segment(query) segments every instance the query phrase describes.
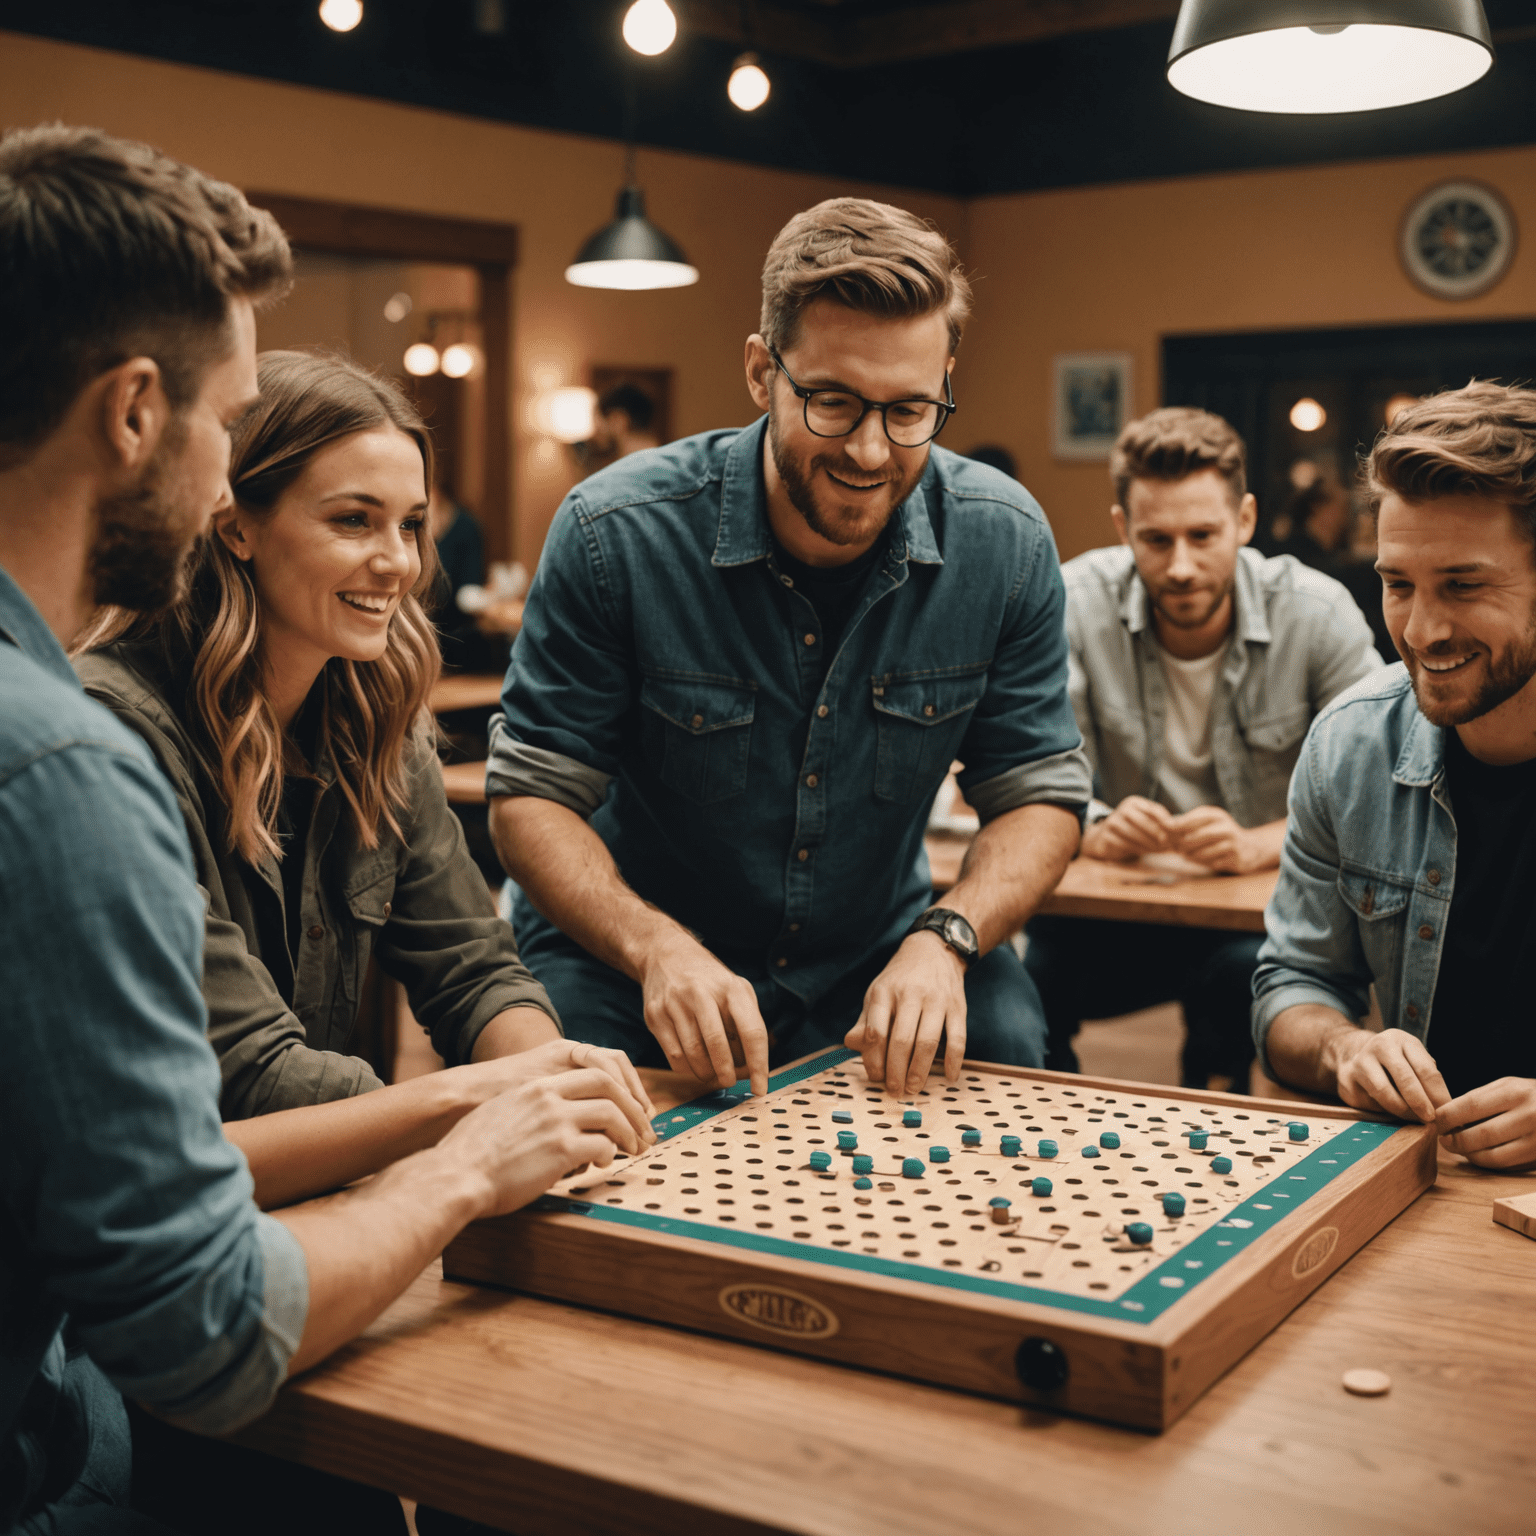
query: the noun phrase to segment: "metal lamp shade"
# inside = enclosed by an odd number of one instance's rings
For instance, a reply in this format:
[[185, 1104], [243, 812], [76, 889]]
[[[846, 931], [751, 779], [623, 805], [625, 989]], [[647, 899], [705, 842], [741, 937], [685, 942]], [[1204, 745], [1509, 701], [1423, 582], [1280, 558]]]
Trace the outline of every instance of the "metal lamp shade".
[[564, 273], [567, 281], [578, 286], [632, 291], [686, 286], [698, 282], [699, 271], [689, 263], [679, 247], [645, 217], [644, 193], [636, 186], [625, 187], [618, 195], [615, 219], [590, 238]]
[[1488, 71], [1493, 61], [1492, 40], [1480, 0], [1183, 0], [1169, 55], [1167, 77], [1176, 90], [1201, 101], [1244, 110], [1296, 114], [1340, 113], [1383, 109], [1442, 96], [1468, 86]]

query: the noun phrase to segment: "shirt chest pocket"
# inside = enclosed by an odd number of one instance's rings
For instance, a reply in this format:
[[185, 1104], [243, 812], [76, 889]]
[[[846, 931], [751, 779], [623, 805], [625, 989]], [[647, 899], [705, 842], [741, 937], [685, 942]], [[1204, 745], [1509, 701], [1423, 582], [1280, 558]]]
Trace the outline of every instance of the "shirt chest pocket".
[[985, 693], [987, 672], [982, 669], [961, 676], [880, 677], [872, 681], [872, 699], [878, 727], [874, 793], [878, 799], [899, 804], [932, 798], [953, 761], [975, 706]]
[[1291, 777], [1312, 718], [1310, 707], [1304, 706], [1252, 722], [1243, 731], [1251, 762], [1257, 814], [1267, 820], [1277, 819], [1285, 814], [1285, 798]]
[[355, 1001], [360, 996], [371, 953], [381, 931], [393, 916], [393, 899], [398, 871], [395, 862], [371, 865], [353, 876], [345, 887], [345, 905], [351, 920], [337, 936], [338, 973], [335, 979], [346, 997]]
[[1336, 880], [1339, 895], [1354, 917], [1363, 952], [1373, 974], [1378, 977], [1397, 975], [1400, 960], [1406, 917], [1411, 893], [1409, 886], [1371, 874], [1361, 874], [1345, 869]]
[[707, 679], [645, 677], [639, 698], [643, 711], [642, 739], [647, 760], [666, 787], [699, 804], [710, 804], [743, 793], [747, 786], [751, 737], [755, 708], [753, 684], [714, 678]]

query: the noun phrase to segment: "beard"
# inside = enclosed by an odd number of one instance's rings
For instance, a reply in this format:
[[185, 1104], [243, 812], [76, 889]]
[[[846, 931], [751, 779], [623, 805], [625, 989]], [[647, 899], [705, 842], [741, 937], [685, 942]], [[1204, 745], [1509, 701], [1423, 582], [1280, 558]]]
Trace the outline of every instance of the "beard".
[[1194, 617], [1181, 616], [1171, 611], [1165, 605], [1165, 597], [1185, 594], [1171, 594], [1164, 588], [1152, 594], [1152, 605], [1160, 617], [1172, 628], [1197, 630], [1209, 623], [1232, 592], [1235, 584], [1235, 573], [1212, 594], [1209, 604]]
[[[915, 489], [927, 465], [927, 453], [913, 470], [887, 483], [886, 496], [868, 508], [829, 507], [818, 501], [814, 486], [817, 473], [825, 469], [853, 480], [869, 472], [862, 470], [839, 449], [796, 457], [780, 438], [778, 412], [770, 410], [769, 437], [773, 461], [790, 501], [814, 533], [832, 544], [844, 547], [869, 545], [885, 529], [896, 510]], [[889, 472], [897, 468], [894, 458], [885, 466]]]
[[187, 437], [185, 423], [174, 417], [136, 486], [101, 500], [96, 508], [96, 528], [87, 570], [93, 603], [143, 613], [165, 610], [184, 595], [193, 550], [204, 520], [203, 509], [191, 507], [174, 486], [169, 471], [181, 453]]
[[1430, 723], [1443, 729], [1469, 723], [1486, 715], [1517, 694], [1536, 676], [1536, 613], [1532, 614], [1531, 625], [1522, 639], [1512, 643], [1496, 656], [1490, 656], [1485, 676], [1476, 693], [1467, 700], [1437, 700], [1427, 692], [1433, 685], [1414, 652], [1399, 646], [1412, 681], [1419, 710]]

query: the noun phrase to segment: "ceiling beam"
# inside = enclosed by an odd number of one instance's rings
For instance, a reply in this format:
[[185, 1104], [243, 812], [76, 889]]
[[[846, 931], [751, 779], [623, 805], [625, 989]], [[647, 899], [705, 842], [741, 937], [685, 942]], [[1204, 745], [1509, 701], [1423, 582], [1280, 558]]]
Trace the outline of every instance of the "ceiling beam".
[[[694, 33], [741, 46], [839, 67], [866, 67], [1036, 41], [1068, 34], [1135, 25], [1175, 17], [1179, 0], [922, 0], [891, 10], [829, 4], [816, 7], [820, 14], [768, 0], [743, 7], [739, 0], [680, 0], [681, 21]], [[750, 33], [744, 22], [744, 13], [752, 18]]]

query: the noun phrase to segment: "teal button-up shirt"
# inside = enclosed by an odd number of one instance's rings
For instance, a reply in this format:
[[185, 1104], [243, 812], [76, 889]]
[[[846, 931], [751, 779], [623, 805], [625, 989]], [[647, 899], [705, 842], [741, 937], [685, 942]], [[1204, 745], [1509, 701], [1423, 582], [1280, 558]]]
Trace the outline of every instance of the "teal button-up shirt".
[[[830, 658], [815, 606], [776, 565], [761, 471], [765, 420], [744, 430], [709, 433], [626, 459], [575, 488], [551, 527], [507, 677], [488, 775], [489, 793], [545, 795], [588, 815], [632, 888], [683, 924], [742, 976], [771, 979], [809, 1005], [906, 928], [932, 897], [923, 837], [929, 807], [953, 760], [962, 761], [961, 787], [984, 821], [1032, 801], [1085, 806], [1091, 780], [1068, 698], [1062, 586], [1052, 536], [1040, 508], [1020, 485], [989, 468], [934, 447], [921, 484], [898, 510]], [[515, 915], [520, 935], [542, 921], [524, 901]]]

